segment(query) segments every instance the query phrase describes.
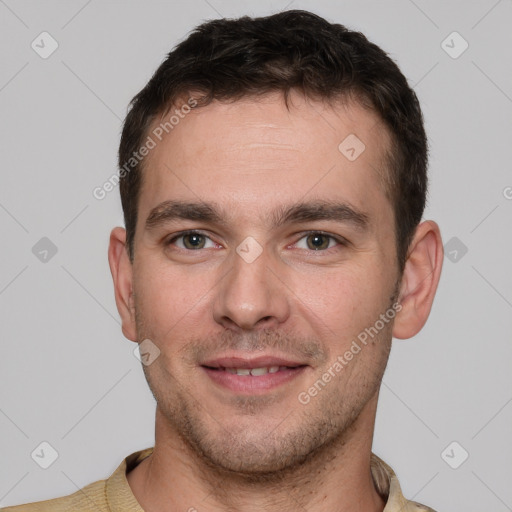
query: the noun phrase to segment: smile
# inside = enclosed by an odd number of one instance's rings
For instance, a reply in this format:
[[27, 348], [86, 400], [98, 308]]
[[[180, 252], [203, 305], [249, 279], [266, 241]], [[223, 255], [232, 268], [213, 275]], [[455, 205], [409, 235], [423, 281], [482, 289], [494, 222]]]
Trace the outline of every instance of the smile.
[[214, 385], [237, 394], [248, 395], [260, 395], [276, 389], [298, 377], [307, 369], [309, 365], [268, 357], [250, 360], [238, 358], [224, 358], [206, 362], [200, 366], [210, 380]]
[[212, 370], [223, 371], [227, 372], [231, 374], [242, 376], [259, 376], [276, 373], [282, 371], [292, 368], [296, 368], [297, 367], [279, 366], [269, 366], [271, 367], [249, 368], [235, 368], [229, 367], [225, 368], [221, 367], [215, 368], [211, 368]]

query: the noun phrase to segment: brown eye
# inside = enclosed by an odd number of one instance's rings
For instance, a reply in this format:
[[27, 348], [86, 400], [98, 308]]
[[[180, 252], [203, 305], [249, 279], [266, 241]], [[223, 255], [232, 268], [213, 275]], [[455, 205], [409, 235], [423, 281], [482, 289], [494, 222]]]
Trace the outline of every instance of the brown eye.
[[294, 244], [296, 248], [303, 249], [307, 251], [324, 252], [340, 249], [347, 245], [348, 241], [340, 237], [323, 232], [316, 232], [312, 231], [312, 232], [307, 233]]
[[190, 233], [192, 234], [187, 234], [183, 236], [183, 245], [188, 249], [200, 249], [204, 247], [205, 243], [205, 236], [195, 233]]
[[189, 232], [184, 232], [174, 237], [167, 242], [168, 247], [174, 245], [179, 248], [185, 250], [189, 250], [191, 251], [214, 247], [215, 245], [213, 241], [207, 236], [201, 233], [193, 231]]
[[333, 238], [320, 233], [316, 233], [307, 236], [307, 244], [309, 249], [316, 250], [321, 250], [329, 248], [330, 239]]
[[323, 232], [324, 231], [310, 231], [309, 233], [305, 233], [294, 245], [296, 248], [311, 252], [325, 253], [329, 253], [340, 250], [349, 245], [349, 241], [342, 237]]

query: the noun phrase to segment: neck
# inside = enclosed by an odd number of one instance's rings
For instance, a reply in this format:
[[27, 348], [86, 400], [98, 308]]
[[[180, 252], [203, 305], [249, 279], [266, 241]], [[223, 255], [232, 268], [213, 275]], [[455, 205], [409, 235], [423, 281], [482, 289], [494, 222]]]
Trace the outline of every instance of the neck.
[[145, 512], [174, 512], [178, 510], [204, 512], [224, 512], [228, 511], [251, 512], [289, 512], [303, 509], [312, 512], [330, 510], [338, 512], [361, 510], [372, 512], [382, 512], [385, 504], [375, 488], [371, 474], [370, 463], [376, 403], [376, 398], [368, 403], [347, 433], [327, 446], [323, 446], [300, 466], [288, 472], [284, 470], [276, 474], [260, 475], [256, 478], [228, 472], [211, 466], [202, 459], [170, 428], [157, 406], [155, 445], [152, 455], [143, 461], [126, 476], [135, 497]]

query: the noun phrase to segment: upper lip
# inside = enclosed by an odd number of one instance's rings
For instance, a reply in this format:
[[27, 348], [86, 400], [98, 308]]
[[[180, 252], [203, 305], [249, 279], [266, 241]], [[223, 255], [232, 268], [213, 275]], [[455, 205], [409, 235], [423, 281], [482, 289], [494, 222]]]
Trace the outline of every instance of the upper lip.
[[226, 368], [249, 369], [280, 366], [294, 367], [303, 366], [306, 364], [290, 359], [268, 355], [263, 356], [253, 357], [232, 356], [230, 357], [218, 357], [209, 359], [201, 364], [201, 366], [216, 368]]

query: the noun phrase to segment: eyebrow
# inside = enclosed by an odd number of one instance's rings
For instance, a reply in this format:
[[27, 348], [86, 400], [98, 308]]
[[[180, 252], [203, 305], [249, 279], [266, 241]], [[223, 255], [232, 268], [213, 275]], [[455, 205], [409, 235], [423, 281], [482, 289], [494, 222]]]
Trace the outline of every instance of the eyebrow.
[[[315, 200], [307, 202], [302, 202], [288, 206], [282, 206], [267, 214], [267, 222], [273, 229], [286, 224], [324, 220], [350, 224], [361, 232], [369, 229], [370, 219], [368, 214], [355, 208], [347, 203], [335, 201]], [[145, 224], [146, 230], [153, 230], [168, 222], [179, 219], [186, 220], [199, 221], [226, 226], [227, 222], [226, 217], [223, 213], [214, 203], [169, 200], [161, 203], [152, 209], [146, 220]]]

